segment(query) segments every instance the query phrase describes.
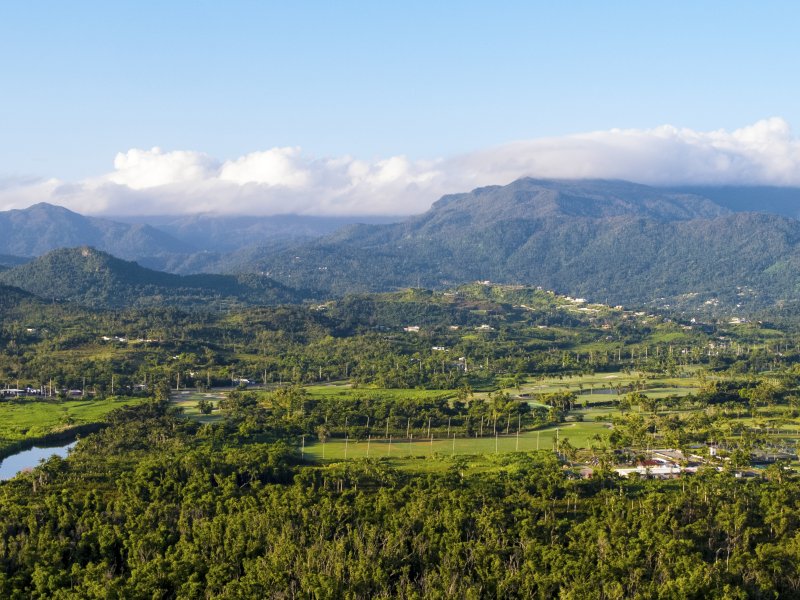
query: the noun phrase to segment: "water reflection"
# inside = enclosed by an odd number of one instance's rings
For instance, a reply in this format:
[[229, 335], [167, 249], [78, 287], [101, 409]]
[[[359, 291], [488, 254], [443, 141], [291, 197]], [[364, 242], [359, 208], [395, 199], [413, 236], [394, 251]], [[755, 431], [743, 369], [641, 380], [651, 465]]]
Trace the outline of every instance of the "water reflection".
[[35, 446], [29, 449], [21, 451], [2, 460], [0, 464], [0, 480], [7, 480], [14, 477], [23, 470], [30, 469], [37, 466], [42, 459], [46, 460], [55, 455], [62, 457], [66, 457], [69, 451], [77, 442], [73, 442], [66, 445], [53, 447], [39, 447]]

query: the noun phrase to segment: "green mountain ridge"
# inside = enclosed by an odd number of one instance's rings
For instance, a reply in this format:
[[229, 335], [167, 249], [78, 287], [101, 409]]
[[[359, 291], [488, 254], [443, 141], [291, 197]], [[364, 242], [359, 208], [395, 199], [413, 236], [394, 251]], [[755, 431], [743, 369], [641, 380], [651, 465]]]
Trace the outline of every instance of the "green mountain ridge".
[[[8, 227], [0, 252], [29, 256], [41, 251], [46, 240], [82, 240], [71, 245], [90, 245], [152, 269], [185, 275], [201, 273], [254, 274], [251, 278], [269, 277], [289, 287], [313, 290], [316, 297], [339, 296], [352, 292], [385, 291], [413, 286], [444, 288], [478, 280], [541, 286], [568, 294], [621, 304], [748, 312], [794, 302], [800, 287], [800, 221], [792, 217], [800, 203], [800, 190], [794, 188], [728, 187], [659, 188], [622, 181], [588, 180], [548, 180], [524, 178], [505, 186], [490, 186], [442, 197], [426, 213], [393, 223], [348, 224], [327, 235], [320, 235], [333, 221], [311, 221], [298, 217], [224, 217], [209, 215], [181, 218], [149, 218], [187, 240], [208, 238], [220, 248], [200, 251], [149, 225], [131, 225], [82, 217], [65, 209], [42, 204], [23, 211], [0, 212], [0, 227]], [[114, 239], [116, 250], [81, 238], [79, 225], [92, 222]], [[120, 293], [103, 293], [104, 300], [78, 294], [85, 302], [121, 302]], [[251, 292], [228, 288], [221, 295], [252, 301]], [[57, 294], [72, 298], [72, 282], [64, 281]], [[168, 289], [205, 286], [188, 278]], [[26, 227], [8, 226], [9, 214], [19, 220], [24, 212]], [[15, 267], [21, 259], [12, 257], [0, 265]], [[4, 276], [24, 286], [26, 281], [14, 279], [12, 267]], [[125, 301], [139, 302], [139, 291]]]
[[414, 285], [445, 287], [477, 279], [536, 285], [612, 303], [669, 305], [683, 302], [687, 296], [723, 299], [729, 307], [758, 308], [794, 298], [800, 284], [800, 221], [778, 215], [731, 211], [695, 194], [675, 193], [624, 182], [585, 181], [565, 182], [524, 179], [502, 187], [491, 187], [443, 198], [425, 214], [394, 225], [354, 226], [328, 237], [279, 253], [266, 253], [256, 258], [252, 269], [265, 272], [280, 281], [291, 281], [338, 294], [351, 290], [372, 291]]
[[152, 270], [89, 247], [54, 250], [28, 263], [0, 273], [0, 282], [17, 287], [46, 299], [57, 298], [76, 302], [85, 306], [118, 308], [132, 306], [148, 306], [169, 305], [185, 307], [220, 307], [232, 304], [274, 304], [298, 302], [304, 298], [302, 294], [266, 277], [257, 275], [227, 275], [205, 274], [182, 276]]

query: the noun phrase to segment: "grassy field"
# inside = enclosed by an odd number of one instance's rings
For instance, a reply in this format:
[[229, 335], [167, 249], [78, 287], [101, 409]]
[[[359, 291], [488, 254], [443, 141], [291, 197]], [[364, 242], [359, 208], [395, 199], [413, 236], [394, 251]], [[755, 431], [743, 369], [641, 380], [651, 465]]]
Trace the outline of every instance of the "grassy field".
[[[515, 464], [515, 458], [521, 455], [508, 452], [496, 454], [460, 454], [455, 456], [438, 454], [433, 455], [401, 456], [395, 453], [391, 456], [377, 456], [371, 455], [368, 460], [394, 468], [420, 475], [431, 473], [441, 473], [456, 467], [462, 475], [467, 474], [472, 475], [491, 472], [513, 472], [518, 469]], [[331, 460], [319, 461], [312, 459], [319, 464], [318, 468], [334, 470], [339, 468], [341, 464], [340, 460]], [[550, 450], [542, 450], [541, 453], [550, 452]]]
[[393, 439], [391, 443], [384, 439], [360, 440], [329, 439], [325, 444], [307, 439], [304, 452], [306, 457], [316, 460], [341, 460], [347, 458], [389, 457], [402, 458], [460, 455], [474, 455], [542, 450], [552, 450], [557, 436], [562, 441], [566, 439], [577, 448], [588, 448], [594, 435], [606, 436], [609, 431], [608, 425], [601, 423], [574, 423], [531, 432], [522, 432], [517, 439], [516, 434], [471, 438], [458, 437], [454, 439], [440, 438], [412, 440], [406, 439]]
[[104, 399], [100, 400], [90, 399], [58, 400], [51, 401], [22, 399], [0, 402], [0, 451], [11, 444], [27, 439], [31, 439], [54, 433], [73, 426], [100, 422], [108, 412], [120, 407], [140, 402], [139, 399], [124, 398], [126, 399]]
[[[223, 417], [218, 410], [219, 401], [226, 397], [226, 392], [200, 392], [192, 390], [186, 390], [171, 393], [170, 399], [173, 405], [182, 409], [184, 415], [200, 422], [207, 423], [214, 422], [222, 419]], [[211, 402], [214, 408], [210, 415], [205, 415], [201, 413], [198, 407], [198, 402], [204, 399]]]
[[457, 392], [453, 390], [396, 389], [361, 387], [353, 387], [349, 384], [342, 382], [337, 382], [329, 384], [304, 386], [304, 390], [309, 396], [314, 397], [357, 398], [372, 398], [377, 397], [396, 400], [403, 399], [420, 399], [444, 397], [455, 397]]
[[645, 389], [640, 391], [651, 398], [662, 398], [672, 395], [683, 396], [697, 391], [700, 384], [698, 379], [690, 369], [683, 376], [648, 378], [641, 377], [638, 372], [628, 373], [620, 372], [595, 374], [558, 378], [530, 378], [518, 387], [508, 388], [504, 390], [513, 395], [520, 395], [535, 402], [537, 395], [566, 391], [578, 393], [578, 403], [588, 405], [618, 400], [627, 394], [631, 386], [643, 385]]

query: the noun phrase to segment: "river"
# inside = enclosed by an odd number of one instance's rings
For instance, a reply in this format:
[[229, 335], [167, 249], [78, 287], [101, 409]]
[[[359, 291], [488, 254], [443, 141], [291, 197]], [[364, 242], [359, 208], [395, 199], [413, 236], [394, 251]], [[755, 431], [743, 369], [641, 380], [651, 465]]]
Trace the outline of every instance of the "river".
[[39, 447], [35, 446], [29, 449], [21, 451], [2, 460], [0, 464], [0, 481], [4, 481], [12, 478], [22, 471], [36, 467], [42, 459], [46, 460], [52, 456], [57, 455], [63, 458], [67, 456], [69, 450], [77, 443], [74, 441], [70, 443], [62, 446], [48, 447]]

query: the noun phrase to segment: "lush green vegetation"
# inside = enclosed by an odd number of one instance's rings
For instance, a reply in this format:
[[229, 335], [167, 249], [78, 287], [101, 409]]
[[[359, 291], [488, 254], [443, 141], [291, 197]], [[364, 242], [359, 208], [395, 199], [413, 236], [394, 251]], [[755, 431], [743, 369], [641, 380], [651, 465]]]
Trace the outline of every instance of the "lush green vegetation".
[[0, 457], [31, 442], [44, 440], [74, 437], [75, 433], [86, 429], [87, 425], [102, 423], [109, 412], [123, 406], [140, 402], [136, 399], [126, 398], [87, 399], [83, 398], [45, 401], [31, 398], [17, 398], [0, 403]]
[[0, 281], [23, 289], [46, 298], [70, 300], [91, 307], [167, 306], [172, 305], [184, 307], [221, 308], [246, 304], [271, 304], [298, 301], [302, 298], [301, 294], [266, 277], [253, 274], [232, 276], [203, 274], [183, 276], [147, 269], [134, 262], [125, 261], [89, 247], [55, 250], [30, 262], [15, 267], [0, 273]]
[[[167, 307], [103, 311], [44, 301], [10, 288], [0, 298], [0, 380], [8, 387], [45, 389], [45, 396], [5, 397], [0, 404], [0, 440], [8, 450], [37, 438], [81, 432], [81, 439], [67, 460], [55, 458], [0, 485], [0, 596], [9, 598], [402, 597], [681, 598], [794, 597], [800, 595], [798, 440], [800, 436], [800, 336], [786, 314], [769, 321], [699, 323], [588, 303], [529, 288], [475, 284], [446, 292], [408, 290], [391, 294], [351, 296], [329, 303], [202, 312]], [[654, 448], [672, 448], [695, 473], [675, 480], [622, 479], [615, 470], [647, 463]]]
[[0, 381], [37, 386], [54, 380], [55, 387], [83, 388], [84, 382], [94, 391], [110, 391], [113, 377], [119, 390], [169, 377], [176, 386], [223, 385], [237, 379], [271, 383], [321, 383], [348, 379], [353, 385], [392, 388], [456, 389], [466, 384], [477, 390], [520, 381], [526, 377], [628, 370], [675, 375], [693, 365], [754, 371], [791, 362], [796, 352], [794, 339], [761, 326], [738, 334], [734, 325], [688, 325], [662, 317], [577, 303], [542, 291], [521, 288], [474, 285], [439, 294], [420, 290], [373, 296], [354, 296], [320, 305], [249, 308], [207, 313], [165, 308], [113, 311], [91, 311], [64, 304], [43, 302], [12, 291], [3, 311], [0, 339], [6, 348], [0, 357]]
[[442, 198], [426, 213], [402, 223], [356, 227], [279, 252], [268, 250], [248, 265], [288, 285], [302, 285], [341, 295], [357, 290], [381, 291], [415, 284], [438, 288], [473, 280], [489, 279], [506, 283], [534, 282], [552, 289], [597, 300], [684, 309], [736, 316], [785, 301], [795, 308], [800, 258], [800, 223], [796, 219], [756, 212], [733, 213], [700, 196], [689, 196], [619, 181], [549, 181], [522, 179], [505, 186], [494, 186]]
[[0, 565], [0, 592], [6, 598], [209, 597], [438, 597], [697, 598], [794, 597], [799, 593], [797, 523], [800, 518], [800, 482], [777, 468], [768, 469], [765, 478], [738, 481], [731, 472], [706, 471], [684, 480], [672, 482], [620, 480], [602, 471], [589, 480], [570, 479], [552, 453], [514, 453], [481, 459], [466, 457], [417, 459], [419, 469], [396, 468], [390, 460], [374, 459], [305, 466], [275, 431], [245, 431], [229, 422], [206, 425], [165, 415], [163, 406], [151, 404], [112, 415], [110, 428], [83, 440], [67, 461], [56, 458], [0, 487]]

